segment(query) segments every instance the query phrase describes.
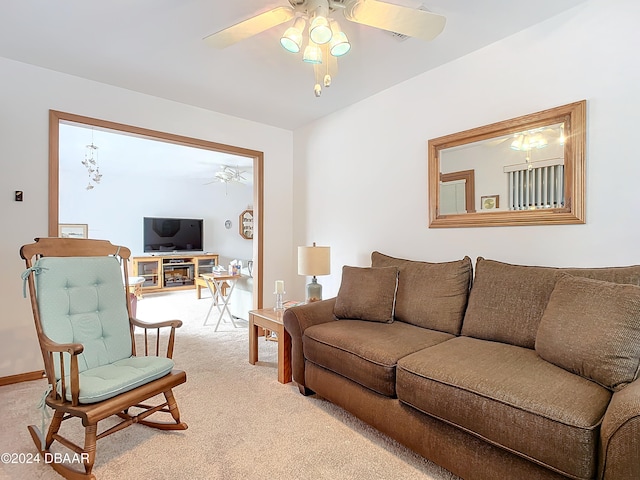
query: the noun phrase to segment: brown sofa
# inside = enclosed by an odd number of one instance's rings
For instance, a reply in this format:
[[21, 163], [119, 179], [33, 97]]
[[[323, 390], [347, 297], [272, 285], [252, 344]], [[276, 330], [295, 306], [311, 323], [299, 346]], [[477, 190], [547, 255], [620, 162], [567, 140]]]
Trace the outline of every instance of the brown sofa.
[[640, 359], [640, 266], [583, 269], [522, 266], [478, 258], [473, 277], [471, 259], [440, 263], [409, 261], [373, 252], [371, 268], [345, 267], [338, 297], [286, 310], [283, 322], [292, 339], [292, 375], [302, 394], [317, 393], [413, 450], [465, 479], [508, 479], [569, 478], [640, 479]]

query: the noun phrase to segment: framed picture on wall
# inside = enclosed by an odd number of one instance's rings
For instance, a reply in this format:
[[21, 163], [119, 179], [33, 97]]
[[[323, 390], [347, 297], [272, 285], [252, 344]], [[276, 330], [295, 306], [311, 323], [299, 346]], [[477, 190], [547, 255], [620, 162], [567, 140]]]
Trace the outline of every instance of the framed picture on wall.
[[88, 224], [59, 224], [58, 232], [58, 236], [62, 238], [82, 238], [84, 239], [88, 238]]
[[481, 196], [481, 209], [484, 210], [493, 210], [499, 208], [499, 195], [490, 195], [488, 196]]

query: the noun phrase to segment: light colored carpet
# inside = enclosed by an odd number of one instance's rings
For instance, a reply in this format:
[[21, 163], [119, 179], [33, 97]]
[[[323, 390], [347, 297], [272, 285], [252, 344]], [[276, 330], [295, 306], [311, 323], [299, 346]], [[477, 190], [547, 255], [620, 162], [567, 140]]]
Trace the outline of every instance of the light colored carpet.
[[[187, 372], [188, 381], [174, 390], [183, 419], [190, 428], [181, 432], [162, 432], [140, 425], [134, 425], [98, 441], [96, 461], [93, 472], [101, 480], [118, 479], [361, 479], [365, 480], [412, 479], [452, 480], [456, 477], [384, 436], [341, 409], [320, 398], [302, 396], [293, 382], [284, 386], [276, 381], [277, 343], [259, 341], [259, 363], [253, 366], [248, 363], [248, 326], [246, 321], [239, 321], [237, 330], [229, 322], [221, 324], [218, 333], [203, 325], [210, 299], [195, 300], [194, 291], [148, 294], [138, 304], [138, 317], [143, 320], [181, 318], [185, 324], [178, 332], [174, 357], [177, 367]], [[40, 425], [40, 412], [35, 408], [47, 384], [43, 380], [1, 387], [0, 453], [36, 453], [26, 426], [30, 424]], [[61, 479], [49, 466], [41, 464], [0, 464], [0, 479]], [[68, 420], [61, 428], [80, 442], [83, 430], [77, 420]], [[98, 426], [102, 432], [109, 421]]]

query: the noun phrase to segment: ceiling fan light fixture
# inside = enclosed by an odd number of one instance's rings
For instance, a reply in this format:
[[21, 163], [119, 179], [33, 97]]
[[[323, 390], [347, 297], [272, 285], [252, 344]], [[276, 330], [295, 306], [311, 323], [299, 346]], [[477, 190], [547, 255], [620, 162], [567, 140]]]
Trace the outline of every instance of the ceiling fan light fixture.
[[303, 61], [307, 63], [316, 64], [322, 64], [322, 53], [320, 47], [316, 44], [310, 40], [304, 51], [303, 56]]
[[511, 144], [510, 148], [517, 151], [529, 151], [535, 149], [541, 149], [547, 147], [548, 141], [543, 134], [537, 132], [533, 132], [529, 131], [521, 134], [517, 134], [514, 138], [515, 138]]
[[523, 149], [524, 140], [524, 136], [520, 134], [521, 135], [517, 135], [509, 147], [513, 150], [519, 151]]
[[223, 170], [215, 173], [215, 177], [221, 181], [226, 182], [231, 181], [233, 178], [233, 174], [227, 170]]
[[[442, 32], [446, 23], [446, 17], [430, 12], [425, 7], [413, 8], [399, 5], [383, 0], [289, 0], [290, 6], [278, 7], [254, 16], [206, 37], [213, 45], [223, 48], [284, 23], [293, 20], [293, 25], [286, 29], [280, 39], [282, 47], [292, 53], [302, 52], [305, 34], [309, 37], [307, 45], [303, 53], [303, 61], [317, 66], [322, 64], [323, 70], [321, 76], [317, 73], [314, 91], [319, 97], [323, 86], [328, 87], [332, 82], [337, 70], [337, 59], [350, 51], [352, 45], [346, 35], [332, 17], [339, 9], [347, 21], [353, 22], [387, 31], [398, 37], [413, 37], [431, 41]], [[304, 32], [308, 24], [308, 32]]]
[[295, 21], [293, 26], [289, 27], [284, 33], [280, 40], [281, 45], [288, 51], [292, 53], [296, 53], [300, 52], [303, 40], [303, 36], [302, 36], [306, 23], [304, 19], [298, 16]]
[[349, 42], [347, 37], [345, 33], [341, 31], [335, 34], [334, 34], [330, 43], [330, 51], [332, 56], [338, 57], [342, 56], [349, 52], [351, 48], [351, 44]]
[[345, 33], [341, 29], [337, 21], [330, 19], [330, 25], [332, 33], [332, 37], [330, 41], [329, 48], [330, 53], [335, 57], [339, 57], [344, 55], [350, 51], [351, 45]]
[[317, 44], [320, 45], [327, 43], [331, 40], [332, 36], [332, 32], [330, 27], [329, 22], [325, 16], [319, 15], [314, 17], [313, 21], [311, 23], [309, 31], [309, 35], [312, 41]]
[[537, 134], [533, 139], [532, 144], [533, 147], [539, 149], [547, 147], [548, 143], [547, 139], [541, 134]]

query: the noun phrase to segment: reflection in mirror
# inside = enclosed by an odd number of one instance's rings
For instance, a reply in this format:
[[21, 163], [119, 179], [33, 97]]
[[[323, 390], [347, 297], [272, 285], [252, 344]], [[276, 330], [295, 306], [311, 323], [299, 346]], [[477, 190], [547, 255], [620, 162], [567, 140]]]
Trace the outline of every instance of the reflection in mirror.
[[[585, 102], [584, 101], [432, 140], [429, 148], [430, 227], [504, 225], [526, 225], [552, 223], [584, 223], [584, 174]], [[475, 205], [481, 206], [477, 211]]]
[[475, 186], [474, 169], [468, 170], [442, 173], [440, 177], [440, 188], [441, 210], [443, 214], [466, 213], [473, 213], [475, 210]]
[[558, 123], [549, 126], [522, 131], [488, 140], [466, 144], [441, 151], [440, 161], [441, 181], [440, 190], [441, 214], [460, 213], [473, 213], [469, 210], [462, 211], [448, 207], [449, 190], [455, 185], [444, 180], [445, 175], [465, 169], [475, 174], [473, 167], [481, 163], [475, 183], [478, 193], [475, 203], [481, 204], [480, 197], [489, 194], [504, 200], [500, 206], [493, 205], [489, 208], [481, 207], [480, 212], [507, 210], [526, 210], [540, 208], [559, 208], [564, 207], [563, 173], [564, 169], [564, 123]]

